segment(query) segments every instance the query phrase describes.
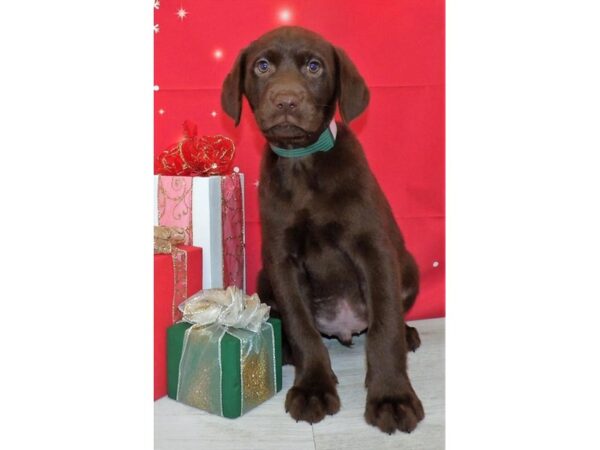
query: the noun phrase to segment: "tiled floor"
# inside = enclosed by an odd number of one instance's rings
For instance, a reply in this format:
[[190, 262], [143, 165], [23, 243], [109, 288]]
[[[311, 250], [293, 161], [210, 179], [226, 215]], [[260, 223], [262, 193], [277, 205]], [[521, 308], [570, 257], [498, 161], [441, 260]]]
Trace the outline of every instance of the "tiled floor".
[[426, 417], [411, 434], [398, 432], [390, 436], [366, 424], [363, 417], [366, 394], [364, 387], [365, 364], [364, 351], [365, 337], [354, 338], [354, 347], [347, 348], [332, 340], [325, 340], [329, 349], [334, 370], [339, 380], [338, 391], [342, 404], [340, 412], [312, 426], [304, 422], [297, 423], [284, 412], [283, 405], [286, 393], [293, 381], [293, 368], [287, 365], [283, 369], [283, 389], [276, 396], [240, 418], [232, 420], [212, 415], [176, 402], [166, 397], [155, 402], [155, 448], [162, 450], [204, 449], [208, 450], [233, 449], [256, 450], [337, 450], [342, 448], [346, 450], [385, 449], [436, 450], [444, 448], [445, 398], [444, 374], [445, 362], [444, 318], [410, 322], [419, 330], [422, 342], [421, 348], [409, 355], [409, 372], [413, 385], [425, 408]]

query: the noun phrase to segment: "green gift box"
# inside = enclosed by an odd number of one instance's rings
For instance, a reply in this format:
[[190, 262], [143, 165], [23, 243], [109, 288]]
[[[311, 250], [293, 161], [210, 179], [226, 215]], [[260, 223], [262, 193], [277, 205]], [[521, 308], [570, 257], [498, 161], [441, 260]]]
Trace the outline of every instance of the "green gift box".
[[207, 326], [196, 326], [186, 322], [180, 322], [167, 329], [168, 396], [178, 401], [228, 418], [237, 418], [282, 390], [282, 380], [281, 321], [275, 318], [269, 318], [257, 332], [214, 324]]

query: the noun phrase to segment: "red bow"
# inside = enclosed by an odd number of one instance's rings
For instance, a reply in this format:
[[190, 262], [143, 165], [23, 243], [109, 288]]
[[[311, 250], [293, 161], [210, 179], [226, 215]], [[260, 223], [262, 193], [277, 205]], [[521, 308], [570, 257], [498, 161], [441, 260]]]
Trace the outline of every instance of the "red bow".
[[221, 135], [211, 136], [198, 136], [197, 125], [187, 120], [183, 123], [184, 133], [184, 138], [178, 143], [163, 151], [155, 160], [155, 173], [160, 175], [183, 176], [204, 176], [228, 174], [232, 169], [235, 148], [232, 140]]

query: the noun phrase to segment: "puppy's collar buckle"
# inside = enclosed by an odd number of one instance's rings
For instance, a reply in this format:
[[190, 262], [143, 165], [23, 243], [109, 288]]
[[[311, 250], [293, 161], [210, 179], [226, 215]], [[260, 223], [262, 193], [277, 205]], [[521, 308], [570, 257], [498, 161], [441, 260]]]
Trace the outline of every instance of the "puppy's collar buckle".
[[328, 128], [325, 129], [316, 142], [306, 147], [290, 149], [285, 149], [269, 144], [272, 151], [281, 157], [292, 158], [304, 157], [317, 152], [326, 152], [330, 150], [334, 147], [337, 134], [337, 127], [335, 121], [332, 120]]

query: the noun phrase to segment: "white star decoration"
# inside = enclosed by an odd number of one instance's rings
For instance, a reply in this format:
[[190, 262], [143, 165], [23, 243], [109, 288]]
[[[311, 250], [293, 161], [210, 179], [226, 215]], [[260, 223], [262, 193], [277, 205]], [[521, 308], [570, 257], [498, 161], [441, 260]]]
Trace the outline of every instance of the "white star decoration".
[[259, 180], [257, 180], [251, 184], [255, 185], [254, 186], [258, 187], [259, 185]]
[[180, 19], [181, 20], [183, 20], [186, 16], [188, 14], [186, 10], [181, 7], [180, 8], [176, 14]]
[[159, 109], [158, 113], [161, 115], [163, 115], [165, 111], [163, 110], [165, 109]]
[[286, 23], [290, 21], [292, 16], [291, 11], [287, 9], [284, 9], [279, 12], [279, 17], [280, 21]]
[[154, 9], [157, 9], [158, 10], [160, 6], [160, 2], [159, 0], [155, 0], [154, 3]]
[[156, 24], [154, 26], [154, 32], [155, 34], [159, 32], [159, 26], [160, 25]]

